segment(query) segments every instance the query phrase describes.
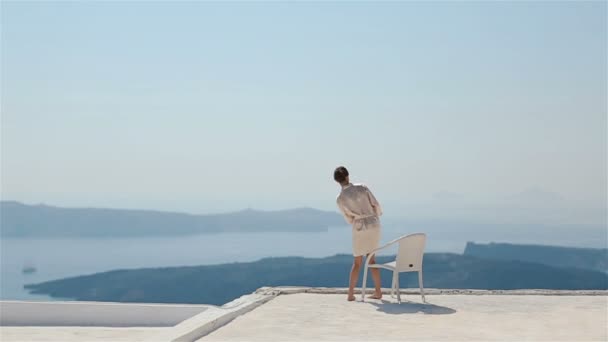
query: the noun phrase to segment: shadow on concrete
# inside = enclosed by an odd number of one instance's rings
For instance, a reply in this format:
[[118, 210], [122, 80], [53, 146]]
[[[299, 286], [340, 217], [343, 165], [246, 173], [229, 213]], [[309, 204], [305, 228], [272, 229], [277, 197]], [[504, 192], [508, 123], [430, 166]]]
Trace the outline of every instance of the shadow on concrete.
[[400, 304], [391, 301], [381, 300], [382, 303], [369, 303], [375, 306], [377, 311], [383, 312], [389, 314], [405, 314], [420, 313], [434, 315], [439, 315], [452, 314], [456, 312], [454, 309], [446, 307], [436, 305], [429, 303], [418, 303], [414, 302], [404, 301]]

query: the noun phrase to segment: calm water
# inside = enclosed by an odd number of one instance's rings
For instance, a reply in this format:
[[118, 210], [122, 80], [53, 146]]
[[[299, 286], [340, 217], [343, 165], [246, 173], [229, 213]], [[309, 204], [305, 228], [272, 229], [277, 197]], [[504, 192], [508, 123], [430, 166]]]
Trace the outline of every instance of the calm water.
[[[1, 262], [0, 299], [52, 300], [46, 296], [32, 295], [22, 288], [24, 284], [117, 269], [170, 266], [214, 264], [241, 261], [253, 261], [270, 256], [294, 256], [321, 257], [351, 252], [351, 236], [349, 227], [334, 227], [325, 232], [311, 233], [237, 233], [180, 237], [161, 237], [106, 239], [2, 239], [1, 244]], [[492, 241], [523, 243], [536, 243], [588, 247], [606, 247], [605, 229], [600, 228], [573, 233], [570, 227], [535, 227], [519, 226], [508, 229], [504, 227], [473, 227], [468, 230], [456, 225], [446, 226], [440, 224], [417, 230], [428, 232], [427, 252], [449, 252], [462, 253], [467, 241], [487, 242]], [[416, 231], [416, 229], [405, 230], [395, 226], [385, 225], [383, 229], [382, 242], [389, 241], [399, 236]], [[36, 265], [37, 272], [32, 274], [22, 274], [22, 267], [26, 264]]]

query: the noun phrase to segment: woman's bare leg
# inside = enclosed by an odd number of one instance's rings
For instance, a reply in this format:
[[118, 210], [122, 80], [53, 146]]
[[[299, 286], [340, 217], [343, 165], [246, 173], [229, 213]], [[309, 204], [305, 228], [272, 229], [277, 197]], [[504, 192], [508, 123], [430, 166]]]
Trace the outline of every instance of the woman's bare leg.
[[350, 276], [350, 280], [348, 292], [348, 296], [347, 300], [350, 301], [354, 301], [355, 299], [354, 293], [354, 289], [357, 283], [360, 269], [362, 262], [362, 256], [356, 256], [355, 258], [354, 256], [353, 264], [351, 270]]
[[[372, 276], [375, 286], [375, 291], [374, 295], [370, 296], [370, 298], [377, 299], [381, 299], [382, 297], [381, 283], [380, 270], [377, 268], [372, 268], [371, 270]], [[370, 260], [370, 264], [374, 264], [376, 263], [375, 259], [375, 255], [373, 255]]]

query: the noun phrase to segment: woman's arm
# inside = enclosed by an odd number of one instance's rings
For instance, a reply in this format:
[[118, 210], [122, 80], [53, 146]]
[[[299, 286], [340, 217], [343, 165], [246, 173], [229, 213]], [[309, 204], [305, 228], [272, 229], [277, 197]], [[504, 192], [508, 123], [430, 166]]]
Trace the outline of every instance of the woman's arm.
[[337, 204], [347, 223], [352, 224], [354, 221], [354, 215], [352, 215], [352, 213], [341, 204], [339, 198], [337, 200]]
[[382, 209], [379, 203], [371, 191], [367, 188], [368, 197], [373, 208], [374, 212], [377, 216], [381, 216], [383, 212], [382, 213]]

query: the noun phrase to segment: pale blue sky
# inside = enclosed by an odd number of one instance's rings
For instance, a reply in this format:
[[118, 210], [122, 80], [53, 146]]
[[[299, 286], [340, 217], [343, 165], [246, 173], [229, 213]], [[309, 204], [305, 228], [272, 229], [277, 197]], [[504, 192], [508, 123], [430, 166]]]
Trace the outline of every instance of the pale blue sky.
[[606, 2], [586, 2], [278, 3], [62, 2], [2, 2], [2, 199], [70, 206], [96, 206], [163, 209], [204, 213], [252, 207], [271, 210], [304, 205], [334, 210], [337, 188], [331, 177], [334, 166], [345, 163], [356, 179], [368, 183], [393, 215], [402, 216], [401, 210], [446, 198], [437, 192], [474, 203], [516, 198], [521, 191], [541, 199], [548, 193], [586, 208], [606, 206], [607, 53]]

